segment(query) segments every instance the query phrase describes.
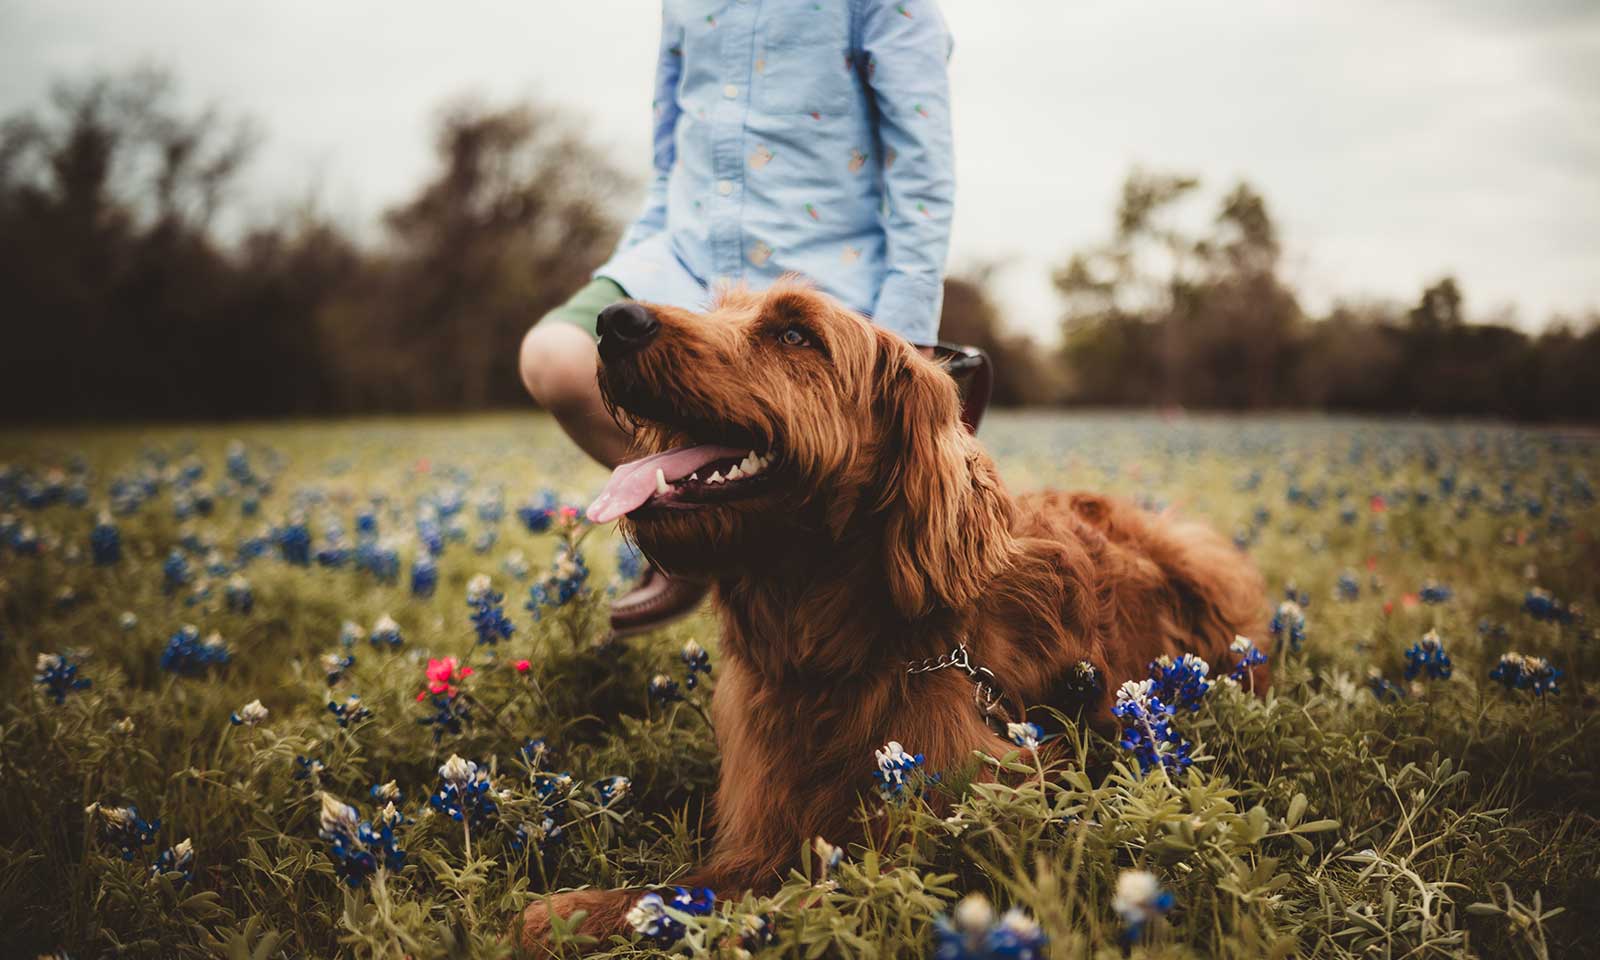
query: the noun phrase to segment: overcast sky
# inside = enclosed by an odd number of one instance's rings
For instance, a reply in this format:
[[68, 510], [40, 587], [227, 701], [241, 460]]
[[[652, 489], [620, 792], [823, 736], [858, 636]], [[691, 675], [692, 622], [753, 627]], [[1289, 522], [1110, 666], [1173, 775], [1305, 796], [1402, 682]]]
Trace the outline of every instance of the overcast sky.
[[[1540, 326], [1551, 312], [1600, 308], [1600, 1], [1350, 0], [1312, 4], [1264, 0], [942, 0], [957, 43], [952, 69], [959, 186], [953, 264], [1004, 259], [1000, 291], [1013, 326], [1052, 339], [1057, 321], [1047, 273], [1071, 251], [1107, 236], [1117, 186], [1132, 164], [1195, 173], [1214, 195], [1242, 176], [1262, 190], [1282, 226], [1290, 276], [1314, 310], [1340, 296], [1411, 301], [1424, 284], [1449, 271], [1458, 275], [1476, 316], [1514, 304], [1524, 326]], [[649, 98], [659, 18], [657, 0], [451, 0], [449, 4], [353, 0], [0, 0], [0, 114], [38, 103], [53, 79], [150, 62], [170, 66], [192, 101], [210, 101], [254, 118], [264, 135], [243, 199], [262, 215], [314, 189], [326, 207], [348, 223], [363, 223], [412, 188], [430, 164], [428, 128], [442, 100], [467, 92], [503, 99], [535, 94], [573, 111], [619, 164], [643, 178], [648, 167]]]

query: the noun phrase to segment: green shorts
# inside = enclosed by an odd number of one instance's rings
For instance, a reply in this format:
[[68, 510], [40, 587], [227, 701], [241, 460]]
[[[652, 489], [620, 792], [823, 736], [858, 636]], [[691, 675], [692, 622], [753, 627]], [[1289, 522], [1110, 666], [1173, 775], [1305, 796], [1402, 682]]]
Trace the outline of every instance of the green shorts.
[[606, 307], [620, 300], [628, 299], [628, 295], [621, 286], [609, 278], [598, 277], [593, 279], [564, 303], [541, 318], [536, 325], [552, 322], [572, 324], [586, 331], [592, 336], [597, 336], [597, 315]]

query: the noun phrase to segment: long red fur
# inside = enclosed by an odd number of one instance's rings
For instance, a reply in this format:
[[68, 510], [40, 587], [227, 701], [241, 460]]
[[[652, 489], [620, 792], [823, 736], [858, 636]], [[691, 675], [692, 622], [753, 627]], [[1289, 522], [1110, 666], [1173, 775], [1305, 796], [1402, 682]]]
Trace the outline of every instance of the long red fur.
[[[997, 755], [1010, 747], [978, 714], [970, 681], [955, 669], [909, 676], [905, 664], [968, 644], [973, 661], [993, 670], [1010, 703], [1080, 712], [1092, 726], [1110, 728], [1114, 690], [1158, 656], [1194, 653], [1227, 670], [1234, 636], [1259, 632], [1265, 608], [1261, 578], [1248, 559], [1206, 525], [1147, 512], [1116, 496], [1048, 491], [1014, 498], [1005, 490], [992, 459], [960, 424], [958, 390], [950, 377], [907, 345], [802, 283], [786, 281], [764, 294], [726, 290], [709, 314], [650, 306], [662, 327], [653, 343], [601, 368], [601, 385], [614, 410], [633, 421], [641, 455], [686, 443], [737, 438], [777, 452], [767, 494], [694, 511], [643, 508], [627, 518], [633, 535], [649, 558], [674, 573], [711, 579], [723, 632], [712, 713], [722, 759], [710, 858], [686, 883], [712, 887], [721, 897], [774, 888], [813, 836], [843, 842], [861, 829], [855, 821], [862, 793], [870, 789], [873, 751], [897, 739], [936, 770], [960, 767], [978, 750]], [[602, 937], [620, 931], [639, 890], [587, 890], [555, 895], [550, 904], [562, 916], [585, 910], [584, 931]], [[549, 907], [542, 899], [528, 907], [515, 934], [530, 949], [545, 941]], [[1071, 680], [1080, 661], [1094, 665], [1103, 687], [1086, 699]], [[800, 328], [811, 345], [791, 346], [778, 334]], [[1264, 691], [1270, 677], [1257, 666], [1253, 687]]]

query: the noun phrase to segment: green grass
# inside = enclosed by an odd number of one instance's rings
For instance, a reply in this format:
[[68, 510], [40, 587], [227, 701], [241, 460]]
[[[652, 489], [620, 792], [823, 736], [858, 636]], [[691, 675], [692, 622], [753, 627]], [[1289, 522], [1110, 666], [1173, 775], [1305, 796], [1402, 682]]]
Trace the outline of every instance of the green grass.
[[[652, 674], [683, 675], [678, 649], [693, 637], [719, 656], [709, 615], [610, 649], [598, 645], [617, 542], [610, 528], [585, 535], [589, 593], [535, 620], [523, 606], [560, 538], [525, 531], [514, 510], [544, 486], [580, 503], [604, 479], [540, 416], [0, 434], [0, 462], [40, 477], [81, 457], [91, 503], [27, 510], [0, 479], [0, 510], [36, 528], [40, 557], [0, 547], [0, 647], [7, 663], [0, 709], [0, 923], [8, 955], [286, 957], [500, 955], [504, 926], [539, 891], [670, 882], [702, 858], [718, 753], [701, 711], [716, 679], [665, 709], [646, 696]], [[1487, 427], [1294, 419], [1163, 421], [1143, 416], [996, 416], [983, 433], [1014, 491], [1050, 486], [1104, 490], [1171, 505], [1246, 538], [1277, 602], [1289, 582], [1311, 596], [1304, 649], [1274, 655], [1275, 689], [1264, 701], [1218, 686], [1199, 713], [1177, 720], [1201, 757], [1185, 777], [1140, 776], [1116, 745], [1070, 727], [1063, 761], [1041, 771], [1028, 754], [975, 760], [928, 789], [955, 804], [949, 820], [919, 801], [868, 814], [892, 819], [888, 842], [831, 836], [849, 852], [825, 884], [810, 857], [776, 896], [730, 903], [690, 928], [689, 948], [730, 957], [746, 916], [771, 916], [775, 956], [931, 956], [933, 918], [970, 891], [1027, 911], [1045, 927], [1052, 957], [1122, 956], [1121, 926], [1110, 904], [1119, 872], [1137, 866], [1157, 873], [1176, 905], [1132, 947], [1133, 956], [1532, 957], [1595, 954], [1590, 928], [1600, 906], [1600, 735], [1590, 678], [1598, 660], [1592, 623], [1540, 623], [1521, 610], [1531, 586], [1594, 610], [1600, 566], [1597, 439]], [[319, 548], [331, 518], [354, 540], [354, 513], [377, 495], [382, 535], [397, 537], [402, 577], [392, 586], [349, 568], [294, 567], [270, 555], [244, 568], [256, 602], [248, 615], [226, 610], [221, 578], [198, 600], [204, 550], [189, 555], [198, 580], [168, 596], [161, 564], [186, 536], [212, 544], [231, 562], [238, 542], [303, 511]], [[405, 867], [353, 890], [339, 883], [318, 828], [320, 788], [374, 815], [369, 787], [393, 779], [403, 792]], [[88, 562], [89, 534], [112, 477], [135, 471], [146, 448], [165, 451], [169, 473], [192, 456], [216, 498], [212, 515], [177, 521], [170, 484], [120, 524], [124, 559], [105, 569]], [[465, 539], [443, 550], [436, 595], [416, 600], [408, 588], [417, 501], [454, 485], [466, 492]], [[515, 751], [526, 736], [545, 736], [555, 754], [545, 767], [573, 775], [566, 834], [544, 854], [513, 849], [511, 825], [542, 822], [545, 809]], [[426, 803], [451, 753], [493, 768], [501, 816], [471, 836]], [[466, 658], [473, 722], [436, 742], [419, 703], [426, 655]], [[206, 678], [178, 678], [158, 666], [167, 639], [185, 622], [227, 639], [233, 662]], [[356, 664], [330, 691], [321, 664], [348, 619], [367, 627], [388, 612], [407, 638], [399, 651], [356, 645]], [[160, 830], [129, 862], [96, 838], [84, 806], [134, 803]], [[468, 579], [490, 573], [517, 630], [492, 656], [475, 643], [464, 598]], [[1565, 672], [1559, 696], [1502, 691], [1487, 672], [1507, 649], [1548, 657]], [[251, 518], [225, 486], [224, 447], [238, 437], [273, 486]], [[32, 680], [39, 652], [72, 652], [94, 685], [55, 705]], [[1405, 683], [1403, 651], [1436, 628], [1455, 664], [1451, 679]], [[187, 836], [195, 851], [192, 880], [150, 874], [154, 856]], [[325, 705], [358, 692], [373, 716], [341, 730]], [[631, 778], [629, 795], [606, 807], [589, 785], [612, 774]], [[505, 520], [480, 523], [476, 501], [493, 487], [505, 490]], [[271, 713], [261, 726], [231, 726], [228, 714], [258, 697]], [[1372, 669], [1408, 690], [1399, 702], [1379, 702], [1367, 685]], [[1438, 606], [1408, 600], [1431, 577], [1453, 592]], [[1347, 569], [1360, 580], [1360, 599], [1341, 602], [1334, 584]], [[632, 957], [652, 948], [621, 940], [586, 947]], [[523, 551], [533, 574], [519, 581], [504, 569], [511, 551]], [[321, 780], [295, 778], [297, 755], [322, 761]], [[492, 525], [498, 541], [481, 555], [471, 541]], [[862, 756], [863, 790], [875, 766]]]

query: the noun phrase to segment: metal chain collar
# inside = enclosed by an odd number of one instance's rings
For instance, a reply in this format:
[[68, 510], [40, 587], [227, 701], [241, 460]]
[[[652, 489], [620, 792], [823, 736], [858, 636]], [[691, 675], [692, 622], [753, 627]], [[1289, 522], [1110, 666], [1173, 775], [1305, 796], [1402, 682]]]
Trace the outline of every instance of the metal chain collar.
[[906, 673], [913, 675], [932, 672], [953, 667], [960, 668], [974, 684], [974, 702], [984, 719], [1002, 729], [1009, 719], [1003, 705], [1004, 698], [994, 673], [986, 667], [976, 666], [971, 662], [970, 651], [963, 640], [951, 651], [945, 655], [908, 662]]

